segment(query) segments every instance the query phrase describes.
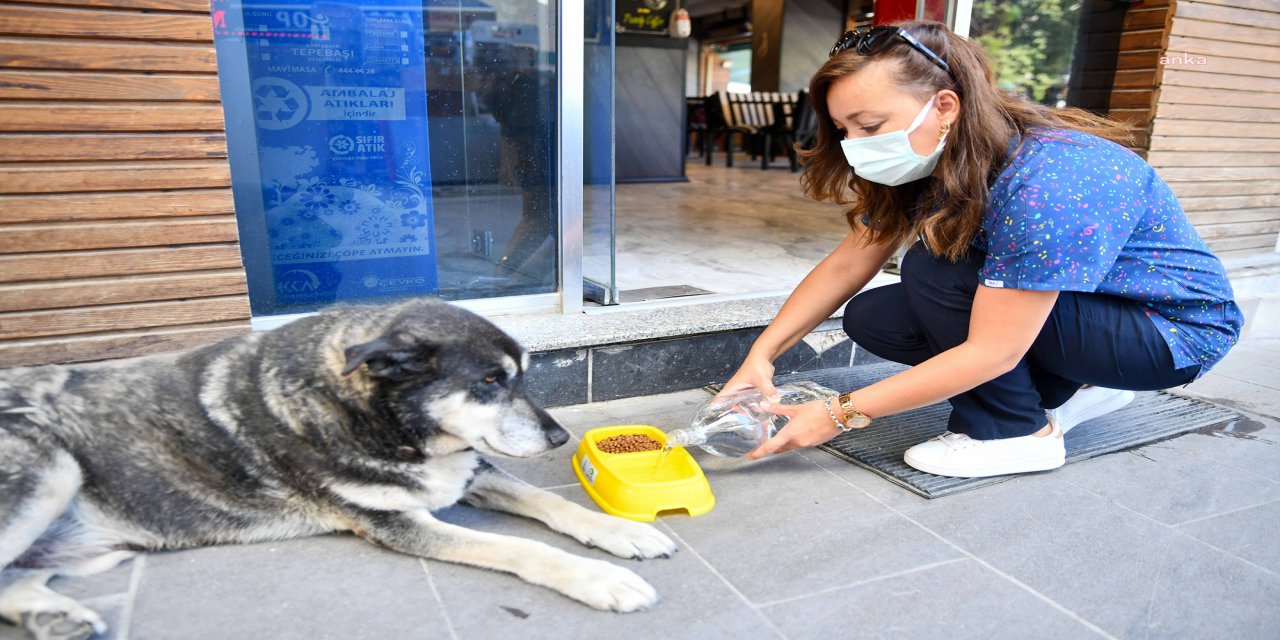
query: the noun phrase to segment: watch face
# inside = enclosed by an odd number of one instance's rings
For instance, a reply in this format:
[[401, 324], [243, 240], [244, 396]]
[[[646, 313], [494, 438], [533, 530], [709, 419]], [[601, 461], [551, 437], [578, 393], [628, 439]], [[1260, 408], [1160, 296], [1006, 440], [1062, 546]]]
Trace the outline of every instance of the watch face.
[[862, 428], [867, 426], [871, 423], [871, 419], [864, 415], [858, 415], [851, 418], [846, 421], [846, 426], [850, 428]]

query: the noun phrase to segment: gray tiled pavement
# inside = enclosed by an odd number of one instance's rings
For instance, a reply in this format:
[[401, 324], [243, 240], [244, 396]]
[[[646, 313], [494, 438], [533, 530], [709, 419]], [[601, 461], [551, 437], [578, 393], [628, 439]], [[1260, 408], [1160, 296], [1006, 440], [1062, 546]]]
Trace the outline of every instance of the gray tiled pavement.
[[[682, 547], [673, 559], [640, 562], [616, 560], [652, 582], [663, 598], [652, 611], [622, 615], [597, 612], [510, 576], [398, 555], [345, 536], [150, 555], [93, 578], [55, 581], [52, 586], [101, 610], [113, 626], [111, 637], [137, 640], [251, 638], [527, 638], [917, 638], [1280, 638], [1280, 418], [1280, 322], [1266, 315], [1275, 305], [1249, 305], [1252, 335], [1215, 371], [1180, 392], [1232, 406], [1249, 416], [1229, 433], [1196, 433], [930, 502], [820, 451], [797, 452], [754, 464], [700, 457], [719, 502], [713, 511], [695, 518], [670, 515], [657, 524]], [[553, 410], [573, 433], [611, 424], [646, 423], [669, 429], [685, 422], [706, 395], [692, 391]], [[609, 557], [522, 519], [457, 506], [440, 514], [446, 520], [474, 528], [532, 538], [591, 558]], [[504, 465], [524, 479], [590, 506], [567, 462], [577, 440], [543, 458]], [[19, 637], [11, 627], [0, 626], [0, 639]]]

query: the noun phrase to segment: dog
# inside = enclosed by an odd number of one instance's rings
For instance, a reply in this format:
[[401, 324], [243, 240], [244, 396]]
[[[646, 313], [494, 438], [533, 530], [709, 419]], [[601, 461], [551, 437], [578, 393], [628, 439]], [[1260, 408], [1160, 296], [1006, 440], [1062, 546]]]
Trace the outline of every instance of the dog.
[[247, 334], [185, 352], [71, 366], [50, 365], [0, 371], [0, 618], [27, 628], [36, 638], [88, 638], [107, 629], [99, 614], [45, 586], [54, 575], [79, 576], [104, 571], [139, 552], [288, 539], [344, 531], [401, 553], [507, 572], [601, 610], [627, 612], [650, 608], [657, 600], [655, 589], [631, 570], [524, 539], [475, 531], [435, 519], [431, 512], [459, 503], [530, 517], [580, 542], [624, 558], [668, 557], [677, 549], [673, 541], [654, 527], [595, 512], [520, 481], [494, 467], [485, 457], [528, 458], [564, 444], [571, 435], [528, 397], [522, 380], [530, 361], [516, 341], [488, 321], [449, 303], [425, 297], [391, 305], [336, 307], [270, 331]]

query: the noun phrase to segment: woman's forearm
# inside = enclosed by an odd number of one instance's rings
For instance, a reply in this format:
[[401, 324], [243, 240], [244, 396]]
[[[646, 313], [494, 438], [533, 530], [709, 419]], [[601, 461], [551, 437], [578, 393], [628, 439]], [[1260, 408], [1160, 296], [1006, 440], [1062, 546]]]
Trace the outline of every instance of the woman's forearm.
[[941, 402], [989, 381], [1007, 372], [1009, 361], [969, 343], [963, 343], [907, 370], [851, 393], [855, 408], [870, 417], [875, 418]]

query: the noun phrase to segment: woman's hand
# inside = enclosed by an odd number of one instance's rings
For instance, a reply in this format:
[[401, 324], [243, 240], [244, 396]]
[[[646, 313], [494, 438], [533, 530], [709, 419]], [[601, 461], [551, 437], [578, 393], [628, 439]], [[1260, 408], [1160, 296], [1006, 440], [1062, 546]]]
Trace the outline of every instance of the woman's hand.
[[790, 421], [776, 434], [758, 448], [748, 453], [746, 457], [752, 460], [798, 448], [815, 446], [829, 441], [841, 432], [827, 411], [824, 400], [797, 405], [772, 404], [764, 408], [769, 412], [790, 417]]
[[767, 399], [775, 403], [780, 402], [780, 397], [772, 382], [772, 378], [775, 370], [773, 364], [766, 358], [749, 354], [738, 370], [730, 379], [716, 397], [721, 397], [748, 388], [755, 388], [760, 389]]

